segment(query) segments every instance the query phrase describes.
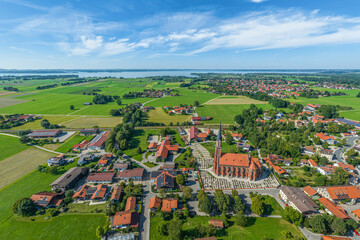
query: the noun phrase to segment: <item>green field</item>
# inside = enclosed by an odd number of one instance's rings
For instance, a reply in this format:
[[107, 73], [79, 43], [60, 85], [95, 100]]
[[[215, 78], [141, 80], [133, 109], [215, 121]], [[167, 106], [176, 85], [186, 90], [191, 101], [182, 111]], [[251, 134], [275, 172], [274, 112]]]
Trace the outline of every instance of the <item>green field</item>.
[[5, 159], [22, 151], [29, 148], [29, 146], [20, 143], [18, 138], [1, 135], [0, 136], [0, 161]]
[[74, 134], [74, 136], [73, 136], [59, 147], [56, 150], [56, 151], [64, 153], [66, 153], [73, 148], [74, 145], [77, 144], [81, 143], [84, 140], [92, 141], [90, 140], [95, 136], [81, 136], [78, 134]]
[[[289, 223], [282, 219], [278, 218], [256, 218], [252, 217], [249, 221], [249, 226], [243, 228], [238, 226], [234, 224], [234, 218], [230, 219], [229, 223], [230, 227], [225, 230], [225, 235], [217, 237], [217, 239], [222, 240], [235, 240], [239, 239], [250, 240], [257, 240], [262, 239], [266, 237], [270, 239], [282, 239], [282, 234], [281, 232], [285, 230], [291, 232], [292, 235], [296, 237], [303, 237], [302, 233], [298, 229], [295, 225]], [[196, 216], [191, 218], [187, 218], [187, 222], [183, 224], [183, 231], [188, 235], [193, 234], [199, 224], [207, 225], [210, 218], [219, 218], [217, 217], [206, 217]], [[161, 221], [160, 217], [152, 217], [150, 225], [150, 240], [157, 240], [168, 239], [168, 236], [163, 236], [159, 234], [156, 227]]]
[[19, 217], [12, 217], [4, 223], [0, 225], [1, 239], [60, 239], [58, 240], [67, 239], [99, 239], [96, 235], [96, 228], [99, 226], [105, 226], [107, 221], [106, 215], [102, 214], [60, 214], [59, 216], [45, 220], [30, 221]]
[[167, 125], [171, 122], [174, 124], [178, 123], [177, 122], [181, 123], [186, 121], [190, 121], [192, 117], [192, 115], [170, 115], [166, 113], [165, 113], [163, 109], [159, 107], [158, 107], [154, 109], [156, 110], [150, 110], [148, 113], [148, 117], [149, 115], [148, 121], [152, 122], [156, 122], [163, 123]]
[[[154, 135], [158, 135], [160, 132], [160, 130], [158, 129], [149, 130], [151, 129], [141, 130], [143, 129], [139, 130], [135, 130], [135, 134], [134, 135], [130, 141], [130, 149], [125, 150], [124, 153], [129, 156], [139, 161], [142, 161], [142, 156], [144, 152], [147, 148], [149, 143], [148, 144], [147, 139], [149, 134]], [[142, 154], [138, 154], [137, 155], [136, 150], [139, 146], [142, 150]]]

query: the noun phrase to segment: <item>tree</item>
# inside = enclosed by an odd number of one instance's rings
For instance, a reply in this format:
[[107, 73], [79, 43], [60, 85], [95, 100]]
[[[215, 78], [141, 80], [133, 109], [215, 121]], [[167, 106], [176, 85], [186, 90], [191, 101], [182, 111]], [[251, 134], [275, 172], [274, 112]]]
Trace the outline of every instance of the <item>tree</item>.
[[346, 221], [347, 225], [347, 228], [351, 230], [357, 229], [358, 228], [358, 224], [354, 219], [350, 219]]
[[19, 143], [25, 144], [31, 139], [25, 135], [21, 137], [20, 137], [19, 141], [21, 142]]
[[47, 119], [43, 119], [41, 122], [41, 127], [45, 128], [45, 129], [49, 128], [50, 124], [50, 123]]
[[188, 187], [184, 187], [183, 191], [183, 195], [182, 196], [184, 200], [185, 201], [186, 201], [192, 198], [192, 190], [193, 192], [192, 188]]
[[325, 165], [329, 164], [329, 162], [327, 158], [325, 157], [320, 157], [319, 160], [319, 165]]
[[168, 234], [170, 239], [173, 240], [181, 240], [182, 238], [182, 223], [180, 219], [176, 217], [177, 218], [173, 218], [169, 223], [168, 228]]
[[360, 98], [360, 92], [355, 96], [358, 98]]
[[245, 120], [243, 116], [241, 115], [237, 115], [234, 117], [234, 121], [238, 124], [240, 124], [240, 125], [244, 123]]
[[348, 179], [349, 173], [341, 168], [335, 168], [334, 174], [333, 174], [331, 179], [334, 185], [344, 185], [348, 183]]
[[158, 230], [159, 234], [163, 236], [167, 234], [167, 224], [164, 222], [160, 222], [157, 227], [157, 232]]
[[325, 141], [322, 145], [322, 148], [327, 149], [328, 149], [329, 145], [328, 142]]
[[96, 231], [96, 235], [100, 238], [104, 235], [105, 232], [103, 227], [102, 226], [98, 226]]
[[199, 106], [199, 102], [197, 100], [194, 102], [194, 106], [197, 107]]
[[158, 189], [159, 196], [160, 198], [164, 198], [166, 194], [164, 189], [162, 187], [159, 191]]
[[232, 139], [233, 140], [232, 136], [230, 132], [226, 132], [225, 137], [225, 142], [229, 145], [233, 144], [232, 143]]
[[197, 196], [198, 202], [199, 200], [199, 205], [201, 205], [201, 204], [206, 197], [207, 197], [206, 192], [202, 189], [198, 192]]
[[18, 203], [17, 208], [15, 211], [17, 214], [24, 216], [31, 216], [35, 214], [36, 210], [36, 206], [32, 200], [28, 198], [24, 198]]
[[236, 213], [235, 220], [235, 224], [242, 227], [245, 227], [247, 223], [247, 217], [245, 216], [243, 211], [239, 211]]
[[122, 105], [122, 102], [119, 97], [116, 101], [116, 102], [118, 105]]
[[235, 212], [244, 211], [245, 209], [245, 205], [242, 200], [239, 196], [235, 196], [233, 199], [233, 205], [232, 207]]
[[281, 215], [283, 219], [291, 223], [293, 223], [298, 226], [300, 226], [303, 220], [302, 214], [291, 207], [287, 207], [281, 211]]
[[255, 214], [256, 214], [260, 216], [264, 213], [265, 210], [263, 201], [261, 200], [260, 196], [255, 196], [252, 198], [251, 211]]
[[318, 233], [327, 233], [327, 222], [325, 218], [321, 215], [317, 215], [309, 219], [309, 224], [311, 227], [313, 232]]
[[141, 154], [142, 150], [141, 147], [138, 147], [136, 150], [137, 155], [138, 154]]
[[344, 220], [340, 218], [335, 218], [332, 223], [331, 226], [331, 230], [332, 230], [334, 234], [345, 235], [345, 234], [347, 231], [347, 226]]
[[217, 208], [222, 212], [224, 212], [228, 211], [228, 207], [230, 202], [229, 201], [229, 196], [225, 194], [224, 194], [222, 190], [216, 189], [214, 194], [214, 198]]
[[208, 197], [206, 196], [203, 200], [202, 204], [200, 206], [200, 210], [205, 213], [208, 214], [210, 214], [212, 211], [212, 206], [210, 201]]
[[180, 174], [176, 176], [176, 183], [179, 185], [183, 185], [185, 183], [185, 179], [183, 175], [181, 174]]
[[237, 195], [238, 197], [238, 191], [236, 189], [232, 189], [232, 193], [231, 196], [233, 200]]
[[75, 109], [74, 105], [70, 105], [70, 110], [74, 110]]

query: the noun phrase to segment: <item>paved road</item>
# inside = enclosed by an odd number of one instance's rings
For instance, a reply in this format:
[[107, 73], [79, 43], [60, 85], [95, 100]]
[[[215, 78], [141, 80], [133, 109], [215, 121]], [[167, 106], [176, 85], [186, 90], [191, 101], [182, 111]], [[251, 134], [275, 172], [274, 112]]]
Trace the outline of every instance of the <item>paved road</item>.
[[346, 138], [347, 142], [347, 146], [345, 147], [339, 148], [334, 152], [335, 156], [335, 159], [339, 161], [339, 162], [346, 163], [345, 161], [344, 154], [347, 150], [355, 146], [355, 142], [360, 138], [358, 137], [348, 137], [350, 138]]

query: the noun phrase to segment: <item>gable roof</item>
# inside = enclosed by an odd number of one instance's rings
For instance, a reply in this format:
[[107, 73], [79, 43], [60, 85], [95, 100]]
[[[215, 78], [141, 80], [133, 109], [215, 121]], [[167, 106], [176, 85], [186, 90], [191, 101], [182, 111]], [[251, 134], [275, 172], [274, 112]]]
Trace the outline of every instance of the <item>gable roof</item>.
[[89, 185], [83, 184], [85, 185], [80, 186], [73, 195], [72, 197], [75, 198], [84, 198], [86, 195], [86, 191], [92, 187]]
[[165, 171], [163, 171], [156, 179], [156, 188], [158, 189], [164, 187], [173, 188], [174, 186], [174, 181], [175, 177], [167, 172]]
[[178, 205], [177, 199], [173, 198], [164, 198], [162, 202], [162, 206], [161, 211], [170, 212], [171, 212], [172, 209], [177, 209]]
[[351, 238], [346, 237], [332, 236], [321, 235], [321, 238], [324, 240], [350, 240]]
[[113, 180], [115, 173], [111, 172], [102, 172], [98, 173], [90, 173], [87, 179], [85, 180], [88, 181], [109, 181], [109, 182]]
[[360, 187], [358, 186], [339, 186], [335, 187], [327, 187], [326, 190], [327, 190], [329, 194], [331, 199], [335, 200], [348, 199], [346, 198], [355, 199], [359, 199], [360, 197]]
[[359, 219], [360, 217], [360, 209], [356, 209], [352, 211]]
[[149, 208], [149, 209], [153, 208], [157, 209], [160, 205], [161, 203], [161, 199], [157, 197], [154, 197], [150, 199]]
[[219, 219], [209, 219], [209, 224], [212, 225], [217, 228], [224, 228], [224, 225], [223, 220]]
[[309, 185], [307, 186], [303, 189], [305, 193], [306, 193], [310, 196], [313, 196], [317, 194], [317, 191], [310, 186]]
[[333, 214], [337, 217], [343, 219], [350, 219], [350, 217], [345, 211], [342, 207], [338, 206], [335, 205], [332, 201], [327, 198], [321, 197], [323, 198], [319, 198], [319, 202], [325, 207]]
[[113, 191], [110, 199], [111, 201], [116, 200], [120, 200], [121, 195], [122, 191], [122, 188], [118, 185], [116, 186], [115, 187]]
[[131, 196], [127, 198], [126, 203], [125, 211], [129, 210], [133, 210], [132, 211], [136, 209], [136, 197], [132, 196]]
[[101, 184], [96, 187], [96, 191], [93, 194], [91, 198], [92, 199], [100, 199], [104, 198], [107, 192], [108, 186], [104, 184]]
[[316, 208], [320, 207], [307, 195], [299, 188], [292, 187], [288, 186], [281, 186], [280, 189], [286, 196], [288, 200], [294, 204], [299, 211], [303, 213], [310, 212], [316, 212]]
[[129, 211], [124, 211], [120, 212], [116, 212], [116, 213], [113, 218], [112, 225], [112, 227], [128, 225], [130, 225], [130, 227], [138, 227], [139, 221], [139, 216], [137, 212]]
[[135, 168], [133, 169], [125, 170], [119, 173], [118, 177], [121, 178], [129, 178], [142, 177], [144, 172], [144, 168]]

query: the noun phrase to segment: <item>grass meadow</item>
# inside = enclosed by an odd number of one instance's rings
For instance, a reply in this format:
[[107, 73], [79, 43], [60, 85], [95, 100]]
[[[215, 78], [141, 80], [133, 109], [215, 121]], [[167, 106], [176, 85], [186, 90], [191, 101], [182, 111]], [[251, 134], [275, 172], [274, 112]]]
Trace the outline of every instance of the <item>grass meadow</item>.
[[[256, 240], [263, 239], [266, 237], [269, 239], [282, 239], [282, 234], [281, 232], [285, 230], [291, 232], [293, 236], [300, 238], [304, 236], [302, 234], [295, 225], [291, 224], [284, 220], [279, 218], [261, 218], [253, 217], [249, 218], [249, 222], [248, 226], [244, 227], [240, 227], [234, 224], [234, 216], [229, 221], [229, 227], [225, 230], [225, 234], [216, 238], [222, 240], [235, 240], [239, 239], [246, 240]], [[196, 216], [194, 217], [187, 218], [187, 222], [183, 223], [183, 231], [188, 235], [193, 234], [199, 224], [207, 225], [210, 218], [220, 218], [218, 217], [210, 217]], [[157, 230], [157, 226], [161, 221], [160, 217], [152, 217], [150, 225], [150, 240], [157, 240], [168, 239], [168, 236], [161, 236]]]
[[18, 138], [2, 135], [0, 135], [0, 162], [5, 159], [20, 152], [29, 148], [31, 148], [30, 147], [24, 144], [21, 144]]
[[[157, 135], [161, 132], [160, 131], [159, 129], [148, 129], [142, 130], [144, 129], [137, 129], [139, 130], [135, 130], [135, 134], [134, 135], [130, 141], [130, 146], [131, 148], [124, 151], [125, 154], [137, 160], [138, 161], [142, 161], [142, 157], [143, 153], [147, 150], [148, 144], [147, 139], [149, 134], [153, 135]], [[138, 154], [137, 153], [136, 151], [139, 146], [142, 150], [142, 153]]]
[[156, 122], [163, 123], [167, 125], [171, 122], [174, 124], [178, 123], [177, 122], [181, 123], [186, 121], [190, 121], [192, 117], [192, 115], [172, 115], [172, 116], [166, 113], [165, 113], [163, 109], [159, 107], [156, 107], [155, 110], [150, 110], [148, 113], [148, 117], [149, 115], [148, 121], [152, 122]]
[[81, 136], [78, 134], [76, 134], [68, 140], [56, 149], [57, 152], [67, 153], [68, 152], [72, 149], [75, 144], [79, 144], [80, 143], [84, 140], [86, 140], [90, 141], [94, 136]]

